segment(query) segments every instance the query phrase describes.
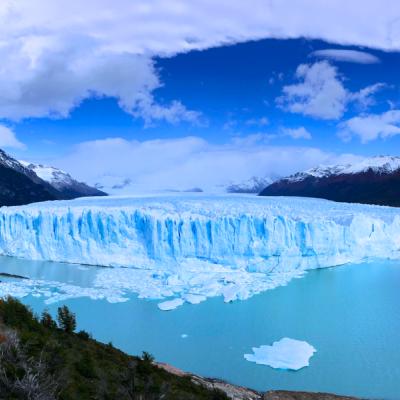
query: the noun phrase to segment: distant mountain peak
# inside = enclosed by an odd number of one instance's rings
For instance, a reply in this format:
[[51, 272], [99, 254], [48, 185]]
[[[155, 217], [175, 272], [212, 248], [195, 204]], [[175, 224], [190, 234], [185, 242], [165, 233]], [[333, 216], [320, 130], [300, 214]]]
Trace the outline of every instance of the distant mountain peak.
[[71, 175], [64, 171], [55, 167], [41, 164], [37, 164], [24, 161], [19, 161], [23, 166], [32, 171], [42, 180], [49, 183], [55, 189], [60, 192], [65, 199], [87, 196], [103, 196], [107, 195], [106, 193], [101, 191], [82, 182], [80, 182], [71, 177]]
[[323, 198], [338, 201], [396, 206], [400, 206], [400, 157], [394, 156], [375, 156], [351, 163], [316, 167], [281, 179], [266, 187], [260, 194], [267, 196], [298, 196]]
[[396, 156], [373, 156], [354, 163], [331, 165], [321, 165], [305, 171], [297, 173], [285, 178], [281, 180], [298, 181], [306, 179], [307, 177], [324, 178], [334, 175], [357, 174], [371, 170], [377, 173], [391, 173], [400, 169], [400, 157]]
[[274, 180], [268, 177], [263, 178], [254, 176], [249, 179], [243, 182], [239, 183], [232, 183], [226, 187], [226, 192], [231, 193], [242, 193], [257, 194], [268, 185], [272, 183]]
[[57, 190], [37, 176], [34, 172], [16, 160], [3, 150], [0, 149], [0, 206], [8, 206], [25, 204], [35, 202], [57, 199], [60, 194]]

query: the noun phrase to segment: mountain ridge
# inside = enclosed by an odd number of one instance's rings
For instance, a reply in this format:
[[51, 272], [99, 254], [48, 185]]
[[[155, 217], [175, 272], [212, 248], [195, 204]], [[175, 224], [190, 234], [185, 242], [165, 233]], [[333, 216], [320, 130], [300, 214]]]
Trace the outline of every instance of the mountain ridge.
[[353, 163], [338, 165], [320, 166], [277, 180], [260, 192], [260, 196], [293, 196], [322, 198], [334, 201], [393, 206], [400, 207], [400, 157], [394, 156], [375, 156]]
[[63, 199], [71, 199], [86, 196], [104, 196], [108, 194], [94, 187], [92, 187], [83, 182], [78, 181], [75, 179], [68, 173], [56, 167], [19, 160], [19, 162], [28, 169], [32, 171], [41, 179], [48, 183], [63, 195]]
[[[107, 194], [74, 179], [68, 174], [53, 167], [47, 167], [25, 162], [20, 162], [0, 148], [0, 206], [13, 206], [51, 200], [63, 200], [87, 196], [105, 196]], [[47, 175], [42, 172], [46, 169]], [[48, 174], [51, 169], [52, 173]]]

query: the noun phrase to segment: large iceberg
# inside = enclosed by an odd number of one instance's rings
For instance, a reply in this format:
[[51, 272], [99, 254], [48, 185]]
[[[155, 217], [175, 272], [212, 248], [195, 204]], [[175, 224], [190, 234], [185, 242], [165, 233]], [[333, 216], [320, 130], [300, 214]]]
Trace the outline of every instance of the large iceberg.
[[266, 345], [261, 346], [258, 348], [252, 347], [253, 354], [245, 354], [244, 358], [249, 361], [259, 364], [267, 365], [277, 369], [298, 370], [310, 365], [309, 364], [310, 359], [317, 350], [307, 342], [288, 338], [284, 338], [279, 341], [275, 342], [270, 346]]
[[[385, 207], [338, 203], [317, 199], [270, 197], [257, 197], [246, 195], [207, 196], [200, 194], [187, 194], [178, 196], [168, 195], [160, 196], [93, 198], [47, 202], [15, 207], [1, 207], [0, 212], [0, 254], [31, 259], [128, 268], [105, 269], [96, 278], [95, 286], [108, 292], [115, 286], [115, 290], [137, 292], [141, 297], [166, 298], [179, 298], [191, 303], [197, 303], [210, 296], [222, 295], [226, 301], [246, 298], [253, 294], [287, 282], [291, 277], [301, 275], [304, 270], [360, 261], [371, 257], [400, 258], [400, 209]], [[179, 304], [175, 301], [159, 307], [166, 308]]]

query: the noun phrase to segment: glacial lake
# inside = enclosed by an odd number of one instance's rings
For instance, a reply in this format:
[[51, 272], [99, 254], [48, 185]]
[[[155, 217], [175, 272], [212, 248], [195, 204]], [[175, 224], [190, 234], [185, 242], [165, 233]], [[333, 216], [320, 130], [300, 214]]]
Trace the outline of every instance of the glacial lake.
[[[290, 281], [288, 285], [270, 290], [244, 301], [224, 303], [222, 298], [213, 298], [196, 305], [187, 304], [170, 312], [160, 311], [157, 306], [159, 301], [138, 299], [133, 293], [128, 301], [111, 303], [103, 299], [95, 300], [88, 297], [77, 297], [47, 304], [44, 297], [26, 293], [22, 300], [38, 313], [47, 308], [54, 316], [59, 305], [66, 304], [77, 315], [78, 327], [91, 333], [95, 339], [106, 343], [111, 341], [113, 345], [131, 354], [140, 354], [144, 349], [153, 354], [157, 360], [169, 363], [181, 369], [206, 376], [224, 379], [233, 383], [260, 390], [283, 389], [331, 392], [368, 398], [400, 399], [400, 262], [378, 261], [310, 271], [301, 278]], [[310, 366], [295, 372], [274, 369], [246, 361], [242, 355], [251, 352], [251, 348], [269, 344], [284, 337], [305, 340], [318, 350], [310, 360]], [[44, 281], [57, 281], [85, 288], [89, 287], [98, 268], [47, 262], [37, 262], [0, 257], [0, 272], [17, 274]], [[19, 281], [22, 289], [25, 281], [0, 276], [2, 282]]]

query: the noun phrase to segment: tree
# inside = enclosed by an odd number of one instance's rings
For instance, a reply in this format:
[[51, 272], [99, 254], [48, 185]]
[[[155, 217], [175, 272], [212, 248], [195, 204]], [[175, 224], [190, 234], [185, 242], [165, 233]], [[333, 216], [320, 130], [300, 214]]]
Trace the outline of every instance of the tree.
[[146, 363], [150, 365], [153, 363], [155, 359], [153, 355], [146, 351], [143, 351], [142, 354], [142, 360]]
[[143, 351], [141, 359], [138, 364], [137, 369], [137, 373], [138, 371], [139, 375], [146, 379], [150, 376], [153, 366], [154, 358], [149, 352]]
[[51, 329], [55, 329], [57, 326], [56, 322], [55, 322], [50, 314], [46, 309], [41, 315], [41, 317], [40, 321], [42, 325], [46, 327]]
[[58, 308], [58, 313], [57, 318], [58, 324], [61, 329], [68, 333], [71, 333], [75, 331], [76, 327], [76, 318], [74, 313], [70, 312], [70, 311], [67, 306], [63, 306]]

